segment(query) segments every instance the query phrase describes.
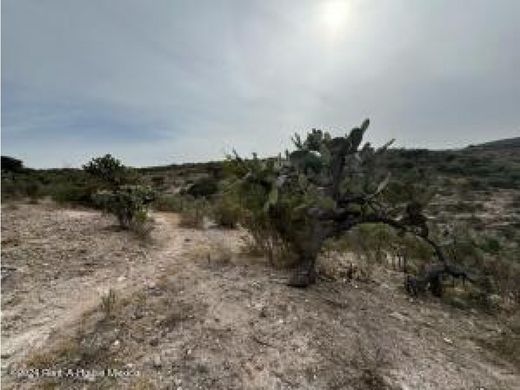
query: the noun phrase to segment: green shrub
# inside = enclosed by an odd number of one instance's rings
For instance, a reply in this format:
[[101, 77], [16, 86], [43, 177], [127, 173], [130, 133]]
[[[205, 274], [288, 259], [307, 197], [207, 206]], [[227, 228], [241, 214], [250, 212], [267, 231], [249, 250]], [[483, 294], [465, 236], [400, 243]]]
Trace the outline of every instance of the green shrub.
[[216, 201], [213, 206], [212, 214], [215, 221], [218, 225], [227, 228], [236, 228], [236, 227], [240, 221], [242, 211], [238, 201], [231, 196], [227, 194], [222, 194]]
[[264, 222], [261, 222], [250, 217], [241, 217], [241, 224], [246, 229], [250, 236], [250, 240], [246, 244], [246, 252], [255, 256], [257, 255], [264, 256], [268, 259], [270, 265], [283, 268], [293, 266], [298, 260], [297, 256], [291, 246], [279, 234], [274, 227], [270, 226]]
[[7, 200], [15, 199], [19, 194], [19, 187], [16, 183], [11, 180], [7, 180], [3, 178], [2, 177], [1, 194], [1, 198], [2, 202], [9, 201]]
[[192, 196], [196, 198], [203, 197], [207, 198], [217, 193], [218, 189], [218, 184], [217, 180], [212, 177], [205, 177], [200, 179], [199, 179], [187, 189], [187, 193]]
[[153, 208], [158, 211], [179, 213], [183, 211], [185, 205], [188, 201], [179, 195], [164, 194], [157, 197], [153, 204]]
[[87, 206], [93, 205], [92, 196], [95, 190], [93, 186], [86, 184], [65, 183], [61, 183], [52, 187], [50, 191], [50, 195], [55, 202], [62, 204], [70, 203], [75, 204], [79, 204]]
[[187, 228], [194, 228], [198, 229], [203, 227], [205, 218], [210, 214], [209, 206], [208, 202], [204, 199], [199, 199], [187, 200], [190, 198], [186, 199], [181, 212], [180, 221], [180, 226]]
[[131, 170], [123, 165], [120, 160], [116, 159], [109, 154], [104, 155], [106, 156], [94, 158], [83, 166], [83, 170], [99, 181], [100, 186], [103, 188], [116, 188], [121, 185], [129, 184], [135, 181]]
[[1, 156], [1, 170], [3, 171], [14, 172], [18, 172], [22, 170], [23, 168], [23, 162], [20, 160], [12, 157], [6, 156]]
[[500, 251], [501, 247], [500, 242], [496, 239], [492, 237], [486, 237], [484, 241], [481, 245], [481, 249], [488, 253], [496, 254]]
[[154, 187], [161, 188], [163, 188], [165, 184], [165, 178], [164, 176], [154, 175], [156, 176], [152, 176], [151, 181]]
[[93, 197], [95, 203], [101, 207], [107, 212], [116, 216], [121, 227], [125, 229], [140, 230], [142, 229], [147, 219], [148, 206], [154, 199], [154, 193], [150, 188], [142, 186], [137, 186], [125, 185], [113, 191], [98, 191]]
[[35, 180], [31, 180], [26, 183], [25, 188], [25, 193], [29, 198], [32, 203], [36, 203], [38, 199], [38, 198], [42, 196], [42, 186]]

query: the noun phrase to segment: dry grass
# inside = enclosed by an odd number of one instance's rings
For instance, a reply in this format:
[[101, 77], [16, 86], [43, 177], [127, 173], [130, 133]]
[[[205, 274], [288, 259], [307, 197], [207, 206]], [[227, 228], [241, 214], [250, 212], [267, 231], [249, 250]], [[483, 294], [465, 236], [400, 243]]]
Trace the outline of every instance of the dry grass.
[[104, 314], [106, 319], [110, 319], [113, 315], [117, 301], [116, 303], [116, 294], [114, 290], [113, 289], [109, 289], [109, 291], [101, 297], [101, 308]]
[[59, 341], [51, 350], [39, 350], [34, 352], [28, 356], [24, 363], [27, 367], [36, 368], [49, 368], [54, 366], [59, 362], [63, 361], [68, 362], [72, 361], [73, 358], [79, 354], [79, 346], [76, 340], [70, 338]]
[[189, 256], [194, 260], [207, 262], [208, 265], [225, 265], [231, 263], [233, 258], [233, 253], [230, 248], [221, 242], [210, 242], [205, 245], [201, 245], [195, 248], [190, 252]]

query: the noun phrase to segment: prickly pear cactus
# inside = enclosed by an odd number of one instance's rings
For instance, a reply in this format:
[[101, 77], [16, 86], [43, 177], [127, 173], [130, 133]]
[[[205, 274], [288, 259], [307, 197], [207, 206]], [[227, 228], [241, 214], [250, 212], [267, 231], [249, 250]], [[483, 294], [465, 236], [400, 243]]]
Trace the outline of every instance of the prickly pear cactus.
[[261, 160], [255, 155], [247, 161], [235, 154], [232, 160], [236, 173], [239, 178], [239, 189], [244, 208], [249, 210], [260, 220], [266, 221], [266, 227], [274, 229], [290, 246], [300, 259], [300, 267], [289, 285], [303, 287], [315, 281], [315, 261], [325, 239], [338, 235], [362, 223], [384, 223], [402, 231], [409, 231], [421, 237], [433, 246], [441, 261], [446, 262], [442, 251], [429, 237], [421, 205], [409, 204], [397, 211], [385, 203], [383, 194], [392, 176], [378, 165], [379, 156], [391, 145], [393, 140], [377, 150], [367, 143], [361, 146], [363, 137], [369, 126], [369, 119], [343, 136], [335, 137], [321, 130], [313, 129], [304, 140], [297, 134], [293, 138], [295, 150], [275, 159]]

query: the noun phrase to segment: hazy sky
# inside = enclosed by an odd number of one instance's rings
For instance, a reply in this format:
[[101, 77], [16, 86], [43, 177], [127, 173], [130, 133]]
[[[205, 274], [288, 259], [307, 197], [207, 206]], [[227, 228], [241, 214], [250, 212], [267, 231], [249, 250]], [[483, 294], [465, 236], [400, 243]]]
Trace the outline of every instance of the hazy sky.
[[341, 1], [265, 0], [209, 1], [134, 0], [2, 0], [2, 153], [19, 157], [32, 167], [78, 166], [94, 156], [109, 152], [134, 166], [220, 159], [234, 147], [244, 155], [257, 150], [261, 155], [274, 154], [286, 147], [289, 135], [315, 127], [342, 133], [368, 117], [373, 121], [366, 138], [378, 144], [397, 137], [397, 145], [436, 148], [449, 148], [505, 137], [520, 136], [520, 0], [347, 0]]

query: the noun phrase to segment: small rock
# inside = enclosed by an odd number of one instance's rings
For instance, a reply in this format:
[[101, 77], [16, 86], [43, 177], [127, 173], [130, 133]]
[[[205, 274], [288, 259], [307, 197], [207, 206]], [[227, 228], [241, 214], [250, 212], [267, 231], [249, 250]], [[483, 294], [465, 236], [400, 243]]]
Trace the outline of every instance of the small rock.
[[121, 282], [125, 280], [125, 276], [120, 276], [117, 278], [117, 282]]
[[393, 311], [389, 316], [401, 321], [406, 321], [406, 317], [400, 313]]
[[151, 339], [149, 343], [152, 346], [157, 346], [159, 342], [159, 341], [157, 337], [155, 337]]
[[501, 304], [502, 300], [502, 299], [499, 295], [495, 294], [493, 294], [488, 297], [488, 299], [490, 304], [494, 306], [498, 306]]
[[444, 341], [449, 344], [453, 344], [453, 341], [451, 339], [447, 338], [443, 338]]
[[157, 288], [155, 288], [151, 290], [150, 294], [153, 296], [161, 296], [163, 293], [163, 291]]
[[155, 355], [153, 359], [153, 367], [156, 368], [160, 368], [162, 365], [161, 359], [159, 355]]

